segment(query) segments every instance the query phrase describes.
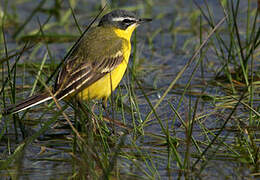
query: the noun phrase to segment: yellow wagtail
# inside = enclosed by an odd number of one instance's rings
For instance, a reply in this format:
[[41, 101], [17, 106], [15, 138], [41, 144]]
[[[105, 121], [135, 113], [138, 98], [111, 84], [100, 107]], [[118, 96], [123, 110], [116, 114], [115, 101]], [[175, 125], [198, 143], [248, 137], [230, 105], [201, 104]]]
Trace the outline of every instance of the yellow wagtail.
[[[105, 103], [107, 99], [111, 95], [112, 91], [118, 86], [126, 70], [131, 50], [131, 44], [130, 39], [133, 32], [138, 25], [144, 22], [151, 21], [151, 19], [138, 19], [134, 13], [123, 10], [115, 10], [102, 17], [98, 25], [98, 26], [92, 28], [82, 37], [77, 46], [66, 60], [59, 72], [52, 93], [57, 100], [61, 100], [76, 95], [80, 100], [103, 99]], [[50, 92], [44, 92], [30, 97], [18, 104], [12, 105], [3, 110], [3, 114], [13, 114], [24, 110], [44, 102], [52, 99]]]

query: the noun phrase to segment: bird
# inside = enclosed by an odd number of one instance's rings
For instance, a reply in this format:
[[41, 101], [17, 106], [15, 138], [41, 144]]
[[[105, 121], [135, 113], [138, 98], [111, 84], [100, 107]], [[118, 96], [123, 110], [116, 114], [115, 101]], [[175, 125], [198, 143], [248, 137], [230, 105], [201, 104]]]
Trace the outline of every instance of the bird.
[[14, 114], [53, 99], [53, 95], [58, 101], [62, 100], [66, 100], [74, 96], [75, 97], [80, 100], [86, 101], [94, 99], [101, 100], [106, 104], [107, 100], [111, 94], [119, 84], [122, 79], [127, 68], [131, 50], [131, 36], [135, 29], [142, 23], [151, 21], [153, 19], [145, 18], [138, 18], [136, 14], [132, 12], [120, 9], [112, 11], [101, 18], [97, 26], [91, 27], [87, 33], [83, 35], [78, 43], [67, 58], [66, 58], [57, 75], [54, 85], [51, 89], [51, 93], [47, 90], [27, 98], [19, 103], [8, 106], [2, 112], [3, 115]]

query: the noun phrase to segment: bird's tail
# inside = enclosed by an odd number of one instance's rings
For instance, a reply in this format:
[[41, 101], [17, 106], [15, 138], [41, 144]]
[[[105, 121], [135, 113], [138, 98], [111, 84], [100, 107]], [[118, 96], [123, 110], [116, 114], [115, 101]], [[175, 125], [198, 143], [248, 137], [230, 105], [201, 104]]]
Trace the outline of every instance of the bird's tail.
[[30, 97], [19, 103], [12, 105], [8, 107], [3, 110], [3, 115], [13, 114], [27, 109], [31, 107], [35, 106], [51, 99], [53, 99], [52, 98], [49, 92], [45, 92], [43, 93], [34, 95]]

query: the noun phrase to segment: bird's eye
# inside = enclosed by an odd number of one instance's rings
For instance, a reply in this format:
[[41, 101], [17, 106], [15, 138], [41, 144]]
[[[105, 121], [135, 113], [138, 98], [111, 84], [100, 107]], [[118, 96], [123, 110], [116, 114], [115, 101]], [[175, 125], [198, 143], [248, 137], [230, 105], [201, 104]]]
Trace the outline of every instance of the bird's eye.
[[128, 24], [135, 22], [133, 21], [135, 20], [125, 19], [124, 18], [123, 23]]

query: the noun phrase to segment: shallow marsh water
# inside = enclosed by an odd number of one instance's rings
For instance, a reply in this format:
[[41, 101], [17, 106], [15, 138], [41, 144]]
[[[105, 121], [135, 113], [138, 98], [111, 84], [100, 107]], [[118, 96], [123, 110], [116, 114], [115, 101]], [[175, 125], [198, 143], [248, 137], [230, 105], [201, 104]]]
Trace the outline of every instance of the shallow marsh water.
[[[112, 1], [111, 8], [123, 8], [129, 10], [134, 10], [143, 17], [150, 17], [154, 19], [151, 23], [140, 26], [132, 39], [134, 46], [128, 70], [120, 86], [113, 95], [107, 110], [103, 115], [125, 124], [129, 131], [113, 123], [100, 123], [101, 129], [88, 122], [93, 119], [86, 117], [77, 119], [82, 127], [78, 127], [73, 109], [69, 107], [65, 112], [87, 142], [82, 145], [62, 115], [55, 106], [48, 109], [47, 104], [38, 106], [29, 110], [20, 122], [13, 116], [3, 117], [1, 123], [0, 155], [1, 162], [0, 175], [5, 179], [13, 178], [30, 179], [94, 179], [105, 177], [120, 179], [173, 179], [182, 178], [191, 179], [256, 178], [255, 174], [259, 173], [259, 162], [254, 162], [253, 156], [259, 157], [252, 147], [249, 151], [250, 143], [259, 150], [259, 119], [255, 116], [251, 116], [247, 108], [241, 105], [236, 110], [233, 116], [224, 127], [219, 137], [201, 158], [200, 154], [207, 148], [231, 113], [238, 101], [233, 98], [239, 99], [241, 94], [231, 94], [231, 84], [215, 80], [223, 64], [215, 52], [220, 52], [219, 47], [211, 45], [218, 41], [216, 37], [211, 38], [201, 53], [202, 61], [196, 70], [199, 58], [195, 59], [156, 109], [156, 114], [152, 113], [149, 119], [145, 119], [161, 98], [168, 87], [192, 56], [210, 31], [210, 27], [202, 16], [200, 21], [200, 11], [191, 0], [161, 0], [133, 1]], [[19, 33], [18, 30], [41, 1], [20, 0], [22, 1], [8, 1], [6, 10], [9, 15], [5, 17], [5, 33], [9, 54], [22, 50], [25, 39], [29, 38], [33, 41], [41, 41], [22, 55], [17, 66], [16, 89], [16, 101], [22, 100], [29, 95], [40, 67], [45, 55], [48, 54], [42, 73], [42, 78], [47, 79], [56, 67], [80, 34], [73, 18], [68, 1], [60, 1], [55, 5], [54, 1], [46, 1]], [[76, 18], [82, 30], [99, 11], [101, 1], [71, 1]], [[46, 39], [35, 39], [27, 35], [39, 31], [39, 22], [42, 26], [52, 12], [52, 19], [43, 28], [44, 35], [55, 35], [54, 43], [50, 37], [49, 42], [42, 42]], [[215, 24], [223, 18], [223, 10], [218, 1], [208, 1], [209, 8], [212, 12]], [[245, 38], [247, 2], [243, 0], [239, 6], [242, 12], [238, 15], [241, 34]], [[251, 102], [252, 107], [259, 111], [259, 86]], [[219, 30], [226, 41], [230, 40], [226, 31], [227, 23], [223, 23]], [[27, 143], [22, 152], [15, 158], [10, 158], [20, 145]], [[1, 69], [2, 74], [0, 81], [4, 83], [8, 69], [4, 64]], [[259, 69], [259, 51], [257, 51], [253, 69]], [[96, 101], [95, 115], [100, 116], [102, 109]], [[1, 60], [5, 56], [4, 44], [1, 44]], [[206, 10], [204, 1], [195, 1]], [[5, 97], [6, 104], [10, 103], [10, 94]], [[251, 127], [253, 135], [249, 139], [248, 131]], [[4, 1], [0, 1], [2, 13], [4, 9]], [[86, 120], [91, 128], [82, 126]], [[256, 7], [256, 3], [251, 3], [252, 12]], [[26, 133], [24, 139], [21, 131], [22, 127]], [[15, 63], [15, 58], [10, 58], [10, 64]], [[28, 139], [41, 131], [36, 138]], [[101, 136], [93, 131], [102, 131]], [[249, 124], [249, 118], [256, 123]], [[99, 161], [103, 161], [104, 165], [100, 167]], [[12, 159], [12, 163], [7, 162], [8, 158]], [[190, 87], [185, 88], [190, 80]], [[36, 90], [41, 88], [40, 82]], [[6, 85], [6, 93], [10, 93]], [[16, 39], [11, 35], [17, 34]], [[66, 107], [66, 102], [61, 104]], [[187, 127], [192, 127], [190, 132]], [[137, 79], [139, 83], [133, 83]]]

